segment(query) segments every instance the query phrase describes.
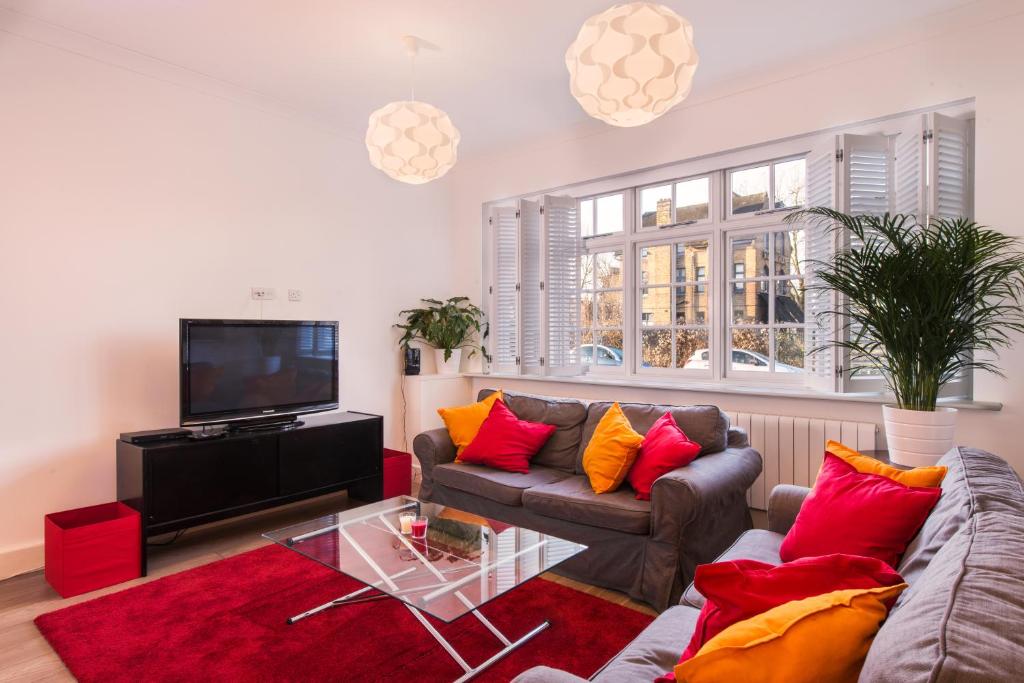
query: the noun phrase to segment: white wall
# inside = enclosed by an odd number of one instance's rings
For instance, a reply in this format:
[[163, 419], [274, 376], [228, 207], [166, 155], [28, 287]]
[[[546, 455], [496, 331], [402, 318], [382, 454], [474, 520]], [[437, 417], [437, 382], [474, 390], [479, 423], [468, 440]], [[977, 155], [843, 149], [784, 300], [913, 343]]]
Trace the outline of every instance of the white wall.
[[[0, 399], [0, 578], [42, 565], [43, 514], [115, 499], [114, 439], [124, 431], [177, 425], [177, 321], [180, 316], [239, 318], [260, 316], [259, 304], [248, 299], [250, 285], [275, 287], [279, 297], [261, 310], [266, 318], [335, 319], [341, 322], [341, 398], [344, 407], [385, 415], [385, 445], [401, 447], [399, 356], [391, 326], [398, 310], [425, 296], [452, 296], [448, 191], [443, 181], [419, 188], [396, 183], [368, 166], [364, 145], [290, 113], [179, 74], [142, 75], [142, 66], [113, 54], [88, 55], [0, 31], [0, 285], [2, 384]], [[302, 303], [287, 302], [288, 287], [304, 291]]]
[[[1024, 9], [1019, 2], [980, 2], [926, 22], [895, 37], [881, 37], [870, 45], [765, 73], [749, 79], [694, 93], [683, 105], [649, 125], [633, 129], [618, 129], [591, 122], [544, 140], [462, 163], [455, 171], [455, 213], [460, 263], [480, 264], [481, 204], [486, 201], [544, 190], [687, 159], [976, 97], [976, 219], [1009, 233], [1024, 236], [1021, 205], [1022, 114], [1024, 110], [1024, 52], [1020, 48], [1020, 36], [1024, 35]], [[880, 409], [874, 404], [550, 383], [528, 381], [474, 379], [474, 387], [498, 385], [534, 393], [627, 400], [717, 404], [728, 410], [804, 416], [841, 416], [847, 419], [881, 422]], [[1002, 412], [962, 411], [958, 433], [959, 442], [996, 451], [1024, 472], [1024, 451], [1019, 447], [1024, 425], [1024, 345], [1019, 343], [1001, 359], [1007, 379], [984, 375], [976, 380], [976, 399], [1004, 403]], [[465, 269], [460, 289], [480, 292], [480, 268]]]

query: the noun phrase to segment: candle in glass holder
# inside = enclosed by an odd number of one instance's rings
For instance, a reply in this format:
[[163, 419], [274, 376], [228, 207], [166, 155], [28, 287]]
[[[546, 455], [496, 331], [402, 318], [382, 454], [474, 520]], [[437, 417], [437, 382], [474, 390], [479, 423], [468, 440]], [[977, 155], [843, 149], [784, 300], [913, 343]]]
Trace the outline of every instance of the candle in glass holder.
[[423, 516], [417, 516], [412, 522], [411, 529], [413, 539], [424, 539], [426, 535], [428, 523], [427, 517]]
[[413, 523], [416, 518], [415, 514], [411, 512], [400, 513], [399, 517], [401, 533], [404, 535], [410, 535], [412, 532]]

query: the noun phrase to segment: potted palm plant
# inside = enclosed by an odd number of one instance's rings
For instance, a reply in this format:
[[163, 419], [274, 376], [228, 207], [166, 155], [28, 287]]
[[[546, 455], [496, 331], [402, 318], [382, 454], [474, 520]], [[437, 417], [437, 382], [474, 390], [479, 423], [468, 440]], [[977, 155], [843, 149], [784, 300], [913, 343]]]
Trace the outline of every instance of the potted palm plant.
[[444, 301], [433, 299], [421, 299], [426, 307], [403, 310], [398, 314], [406, 319], [395, 326], [404, 331], [399, 343], [404, 350], [414, 341], [421, 341], [434, 348], [438, 374], [456, 374], [459, 370], [463, 349], [468, 349], [470, 357], [478, 351], [489, 360], [485, 347], [478, 341], [487, 338], [488, 326], [483, 320], [483, 312], [466, 297], [454, 297]]
[[1017, 240], [964, 218], [934, 218], [923, 226], [911, 215], [850, 215], [818, 206], [789, 215], [787, 221], [808, 221], [849, 233], [851, 248], [839, 250], [829, 261], [815, 264], [821, 289], [834, 291], [843, 304], [830, 314], [841, 314], [843, 332], [829, 343], [846, 349], [859, 361], [854, 372], [872, 368], [882, 375], [896, 402], [882, 406], [890, 457], [896, 463], [910, 465], [931, 464], [954, 444], [956, 409], [936, 406], [942, 387], [963, 373], [979, 370], [1002, 374], [995, 362], [999, 350], [1009, 345], [1013, 334], [1024, 331], [1024, 255]]

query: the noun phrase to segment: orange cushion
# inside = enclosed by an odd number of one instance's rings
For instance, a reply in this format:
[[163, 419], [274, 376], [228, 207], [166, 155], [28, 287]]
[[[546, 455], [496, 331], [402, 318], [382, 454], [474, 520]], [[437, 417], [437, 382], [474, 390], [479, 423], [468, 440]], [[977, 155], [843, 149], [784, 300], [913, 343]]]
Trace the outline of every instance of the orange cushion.
[[861, 474], [876, 474], [887, 478], [909, 487], [939, 487], [947, 472], [947, 466], [930, 466], [904, 470], [889, 466], [873, 458], [864, 455], [836, 441], [831, 440], [827, 442], [825, 450], [845, 461]]
[[856, 682], [872, 640], [888, 613], [888, 608], [908, 585], [903, 583], [890, 587], [840, 590], [786, 603], [729, 627], [707, 642], [693, 658], [676, 666], [673, 672], [677, 681], [693, 683], [732, 681], [749, 681], [789, 683], [816, 683], [821, 681]]
[[439, 408], [437, 411], [447, 428], [449, 435], [457, 450], [457, 456], [471, 443], [476, 436], [482, 424], [487, 417], [495, 401], [502, 398], [502, 391], [496, 391], [482, 400], [475, 403], [463, 406], [444, 408]]
[[635, 431], [622, 411], [620, 406], [616, 401], [606, 412], [599, 422], [584, 452], [582, 463], [594, 492], [599, 494], [615, 491], [621, 484], [635, 460], [645, 437]]

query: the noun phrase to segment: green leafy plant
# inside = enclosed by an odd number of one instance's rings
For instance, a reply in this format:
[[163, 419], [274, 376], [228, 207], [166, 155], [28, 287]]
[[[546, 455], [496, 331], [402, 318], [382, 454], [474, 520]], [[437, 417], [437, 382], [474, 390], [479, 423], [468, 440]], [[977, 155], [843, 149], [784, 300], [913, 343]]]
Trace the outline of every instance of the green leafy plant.
[[414, 341], [419, 340], [436, 349], [444, 350], [444, 360], [448, 362], [454, 349], [469, 349], [469, 356], [474, 355], [478, 349], [489, 362], [490, 357], [482, 343], [477, 343], [476, 339], [484, 340], [488, 335], [488, 324], [483, 321], [483, 312], [466, 297], [454, 297], [444, 301], [433, 299], [421, 299], [428, 307], [403, 310], [399, 315], [405, 317], [405, 321], [394, 325], [404, 331], [399, 343], [401, 347], [406, 348]]
[[829, 261], [816, 264], [821, 284], [815, 288], [834, 291], [845, 304], [828, 313], [841, 316], [843, 333], [829, 343], [846, 349], [882, 375], [901, 409], [934, 411], [940, 388], [960, 373], [978, 369], [1002, 375], [994, 359], [999, 349], [1009, 346], [1012, 334], [1024, 331], [1024, 256], [1016, 239], [964, 218], [934, 219], [922, 226], [912, 215], [850, 215], [820, 206], [789, 214], [787, 221], [807, 221], [852, 235], [851, 248], [839, 250]]

